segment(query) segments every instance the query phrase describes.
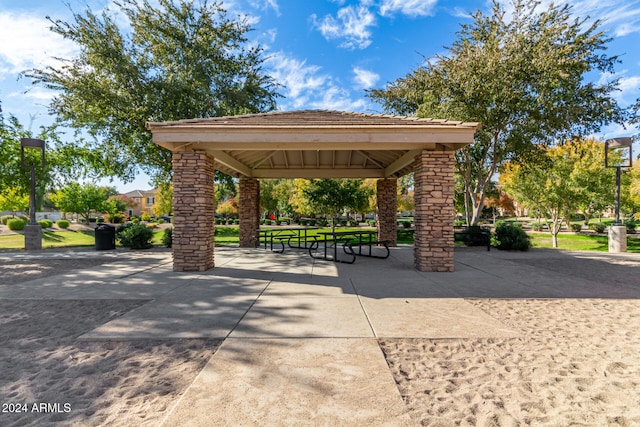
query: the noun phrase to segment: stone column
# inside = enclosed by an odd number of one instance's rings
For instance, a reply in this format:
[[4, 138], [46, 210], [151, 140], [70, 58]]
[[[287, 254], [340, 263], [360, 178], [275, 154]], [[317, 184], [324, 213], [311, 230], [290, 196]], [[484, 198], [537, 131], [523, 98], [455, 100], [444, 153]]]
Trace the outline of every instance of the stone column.
[[185, 272], [190, 271], [205, 271], [214, 267], [214, 159], [204, 151], [183, 151], [173, 153], [172, 161], [173, 169], [173, 228], [173, 270]]
[[377, 224], [378, 240], [388, 240], [390, 246], [397, 246], [397, 179], [393, 178], [377, 179], [376, 188], [377, 207], [378, 219]]
[[454, 156], [453, 152], [423, 150], [416, 158], [414, 165], [415, 207], [415, 217], [414, 254], [415, 266], [419, 271], [438, 272], [450, 272], [454, 270], [453, 255], [454, 244], [453, 231], [453, 221], [455, 212], [454, 203]]
[[258, 179], [241, 178], [239, 185], [239, 217], [240, 221], [239, 232], [239, 243], [240, 247], [250, 248], [254, 248], [258, 246], [258, 236], [256, 230], [258, 230], [260, 225], [259, 221], [260, 217], [259, 205], [260, 197], [260, 184]]

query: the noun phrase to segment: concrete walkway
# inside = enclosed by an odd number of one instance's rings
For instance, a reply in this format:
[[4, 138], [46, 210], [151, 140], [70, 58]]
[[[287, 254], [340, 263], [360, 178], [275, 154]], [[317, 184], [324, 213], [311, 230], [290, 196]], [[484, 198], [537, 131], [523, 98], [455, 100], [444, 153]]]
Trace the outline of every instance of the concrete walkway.
[[[393, 248], [387, 260], [360, 258], [352, 265], [312, 260], [305, 251], [288, 251], [283, 254], [219, 246], [216, 250], [216, 268], [204, 273], [173, 273], [169, 252], [100, 252], [74, 253], [75, 258], [98, 256], [114, 257], [112, 262], [90, 270], [75, 270], [69, 273], [10, 286], [0, 285], [0, 298], [65, 299], [146, 299], [148, 303], [80, 337], [86, 340], [104, 340], [198, 338], [223, 338], [223, 344], [163, 421], [165, 426], [248, 425], [412, 425], [377, 340], [381, 338], [471, 338], [516, 337], [520, 334], [467, 302], [466, 298], [640, 298], [640, 256], [634, 254], [572, 253], [544, 250], [516, 253], [470, 248], [456, 249], [454, 273], [420, 273], [413, 268], [412, 247]], [[0, 258], [32, 256], [23, 254], [0, 254]], [[44, 251], [36, 256], [67, 256]]]

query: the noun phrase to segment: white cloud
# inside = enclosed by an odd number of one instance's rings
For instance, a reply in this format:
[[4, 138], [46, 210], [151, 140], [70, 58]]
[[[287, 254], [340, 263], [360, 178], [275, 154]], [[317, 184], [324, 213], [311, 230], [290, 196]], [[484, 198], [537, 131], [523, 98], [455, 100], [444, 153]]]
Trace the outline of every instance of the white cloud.
[[433, 15], [433, 10], [439, 0], [382, 0], [380, 6], [380, 14], [383, 16], [389, 16], [398, 13], [414, 17], [419, 16], [428, 16]]
[[328, 110], [351, 111], [358, 112], [364, 110], [368, 103], [363, 99], [351, 99], [349, 91], [345, 89], [334, 86], [330, 86], [327, 90], [323, 91], [321, 98], [314, 100], [309, 104], [312, 109], [324, 109]]
[[279, 5], [277, 0], [250, 0], [249, 3], [252, 7], [262, 10], [273, 9], [276, 14], [276, 15], [280, 16], [280, 14]]
[[628, 70], [623, 70], [615, 74], [609, 72], [601, 73], [599, 78], [596, 83], [599, 85], [604, 85], [610, 83], [613, 79], [618, 78], [618, 88], [621, 90], [612, 93], [612, 97], [620, 104], [623, 106], [633, 103], [640, 92], [640, 76], [627, 76]]
[[0, 40], [12, 41], [0, 43], [0, 67], [12, 73], [17, 73], [32, 68], [60, 64], [52, 57], [72, 58], [78, 51], [77, 45], [50, 31], [49, 28], [51, 24], [46, 19], [25, 14], [16, 14], [9, 12], [0, 13]]
[[262, 45], [263, 49], [267, 49], [276, 41], [278, 32], [276, 28], [271, 28], [273, 29], [268, 29], [261, 33], [259, 40]]
[[631, 92], [638, 93], [640, 90], [640, 76], [630, 76], [628, 77], [624, 77], [620, 79], [620, 89], [624, 92]]
[[[568, 4], [571, 8], [571, 12], [572, 16], [584, 19], [590, 17], [588, 23], [592, 23], [595, 20], [601, 20], [604, 28], [610, 31], [614, 36], [619, 37], [634, 33], [640, 32], [640, 2], [636, 1], [624, 2], [616, 0], [542, 0], [538, 11], [546, 10], [551, 3], [558, 5]], [[511, 0], [499, 0], [504, 9], [510, 14], [513, 10], [513, 8]]]
[[370, 45], [372, 35], [370, 28], [376, 24], [375, 16], [370, 10], [363, 6], [348, 6], [338, 10], [337, 17], [327, 15], [319, 22], [316, 15], [311, 16], [312, 21], [326, 39], [346, 39], [339, 46], [344, 48], [353, 49], [364, 49]]
[[270, 74], [276, 81], [285, 86], [283, 95], [291, 102], [295, 108], [301, 108], [315, 92], [321, 91], [321, 87], [326, 84], [329, 77], [320, 73], [321, 69], [319, 66], [307, 65], [305, 60], [300, 61], [296, 59], [292, 58], [281, 52], [278, 52], [266, 59], [265, 66], [270, 69]]
[[380, 77], [377, 73], [358, 67], [354, 67], [353, 70], [355, 77], [354, 78], [358, 87], [365, 89], [371, 88], [371, 87], [375, 86], [378, 81]]
[[615, 100], [622, 106], [627, 106], [633, 104], [640, 93], [640, 76], [624, 76], [625, 72], [620, 73], [624, 75], [619, 79], [619, 89], [621, 90], [613, 95]]
[[280, 101], [280, 108], [284, 110], [315, 109], [327, 109], [351, 111], [363, 111], [369, 103], [362, 97], [353, 99], [351, 92], [331, 76], [323, 72], [321, 67], [307, 64], [305, 60], [300, 60], [293, 58], [282, 52], [277, 52], [268, 58], [265, 65], [272, 77], [286, 88], [281, 91], [285, 98]]

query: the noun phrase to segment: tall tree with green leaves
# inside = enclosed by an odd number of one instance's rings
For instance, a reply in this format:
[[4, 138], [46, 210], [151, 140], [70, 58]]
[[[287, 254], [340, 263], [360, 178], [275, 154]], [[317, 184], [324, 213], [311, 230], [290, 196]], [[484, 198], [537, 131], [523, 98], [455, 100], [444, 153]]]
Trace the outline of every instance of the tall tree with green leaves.
[[172, 214], [173, 210], [173, 206], [172, 202], [173, 196], [173, 188], [172, 184], [168, 183], [162, 183], [158, 185], [158, 190], [155, 196], [155, 202], [153, 207], [154, 213], [157, 217], [168, 214]]
[[593, 83], [588, 78], [589, 72], [612, 73], [619, 59], [606, 53], [607, 45], [611, 39], [601, 29], [599, 20], [589, 24], [587, 19], [573, 18], [570, 5], [551, 4], [545, 9], [536, 0], [515, 0], [509, 14], [497, 0], [493, 0], [492, 14], [486, 15], [479, 11], [472, 14], [473, 23], [462, 25], [457, 38], [446, 54], [430, 58], [421, 67], [381, 89], [370, 91], [369, 95], [391, 113], [481, 122], [482, 126], [475, 136], [474, 143], [456, 152], [456, 171], [463, 184], [465, 210], [468, 224], [476, 224], [482, 211], [486, 189], [502, 163], [525, 158], [535, 144], [545, 144], [595, 132], [604, 125], [613, 122], [623, 123], [628, 113], [617, 104], [613, 96], [619, 85], [615, 78], [603, 83]]
[[[43, 129], [36, 137], [20, 123], [16, 117], [10, 115], [6, 118], [0, 112], [0, 194], [9, 188], [16, 189], [28, 195], [30, 190], [30, 169], [21, 167], [21, 147], [20, 142], [21, 138], [38, 138], [47, 141], [49, 135]], [[50, 174], [55, 164], [54, 155], [48, 149], [45, 155], [45, 168], [36, 168], [36, 180], [37, 190], [39, 194], [43, 193], [46, 185], [50, 183]], [[25, 164], [40, 164], [40, 150], [25, 149]]]
[[591, 139], [569, 141], [561, 145], [544, 149], [535, 161], [511, 162], [505, 164], [500, 170], [500, 181], [505, 191], [520, 204], [525, 206], [532, 212], [537, 212], [549, 220], [549, 230], [552, 236], [553, 247], [557, 247], [557, 236], [564, 221], [577, 211], [581, 211], [588, 218], [598, 211], [614, 204], [614, 170], [604, 168], [604, 149], [603, 144]]
[[4, 188], [2, 192], [0, 192], [0, 211], [9, 211], [15, 216], [17, 212], [24, 211], [28, 210], [29, 204], [29, 194], [24, 192], [22, 189], [15, 187], [7, 187], [9, 188]]
[[58, 209], [65, 213], [75, 213], [81, 216], [88, 222], [92, 212], [96, 212], [103, 213], [111, 208], [107, 202], [109, 197], [117, 193], [114, 188], [106, 187], [102, 187], [92, 184], [81, 185], [77, 183], [70, 183], [59, 190], [52, 193], [51, 198]]
[[104, 176], [117, 176], [126, 182], [132, 181], [140, 168], [160, 182], [167, 182], [171, 172], [171, 152], [152, 143], [151, 134], [145, 128], [146, 121], [163, 121], [262, 112], [274, 109], [278, 95], [276, 82], [263, 71], [263, 49], [249, 42], [246, 35], [251, 29], [247, 20], [230, 18], [221, 3], [204, 0], [118, 0], [113, 3], [118, 10], [106, 10], [98, 15], [88, 8], [81, 13], [74, 13], [71, 23], [52, 19], [52, 31], [78, 44], [81, 52], [74, 58], [65, 58], [63, 65], [31, 70], [24, 75], [57, 92], [50, 105], [51, 112], [57, 115], [60, 124], [85, 131], [92, 137], [83, 144], [89, 154], [99, 152], [101, 156], [87, 156], [87, 161]]
[[[311, 207], [318, 213], [330, 215], [334, 218], [344, 210], [351, 210], [358, 212], [365, 210], [368, 205], [369, 200], [370, 190], [362, 186], [363, 179], [314, 179], [310, 181], [309, 186], [303, 190], [304, 195], [308, 200]], [[335, 230], [335, 219], [332, 225], [332, 230]]]

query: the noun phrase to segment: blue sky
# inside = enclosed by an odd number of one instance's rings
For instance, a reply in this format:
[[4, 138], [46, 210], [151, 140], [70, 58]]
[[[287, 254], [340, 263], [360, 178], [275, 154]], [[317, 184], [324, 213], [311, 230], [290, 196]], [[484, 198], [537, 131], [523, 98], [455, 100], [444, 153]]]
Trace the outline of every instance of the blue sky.
[[[491, 7], [488, 1], [446, 0], [233, 0], [223, 2], [229, 13], [246, 15], [255, 30], [249, 36], [264, 47], [266, 58], [265, 69], [284, 86], [280, 92], [285, 96], [279, 102], [280, 110], [313, 109], [329, 109], [376, 113], [382, 112], [380, 106], [370, 102], [365, 95], [365, 89], [379, 88], [417, 68], [424, 58], [446, 52], [444, 48], [454, 41], [461, 24], [470, 22], [469, 13], [477, 9], [487, 12]], [[50, 32], [46, 16], [68, 20], [71, 14], [65, 3], [70, 4], [74, 11], [81, 11], [88, 4], [95, 12], [112, 5], [111, 0], [0, 0], [0, 98], [4, 112], [17, 116], [22, 123], [35, 129], [52, 121], [46, 107], [52, 94], [40, 88], [33, 88], [29, 79], [18, 79], [19, 73], [30, 68], [55, 64], [53, 57], [72, 57], [78, 48]], [[608, 55], [621, 55], [622, 63], [617, 66], [616, 73], [621, 79], [621, 92], [617, 95], [621, 105], [626, 106], [640, 96], [640, 0], [572, 0], [574, 16], [602, 20], [602, 27], [613, 40], [609, 45]], [[623, 129], [614, 125], [603, 130], [599, 137], [627, 136], [638, 133], [638, 128]], [[142, 176], [133, 183], [125, 184], [114, 181], [119, 190], [146, 189], [148, 177]], [[610, 78], [596, 75], [593, 80]], [[508, 7], [509, 0], [500, 0]]]

